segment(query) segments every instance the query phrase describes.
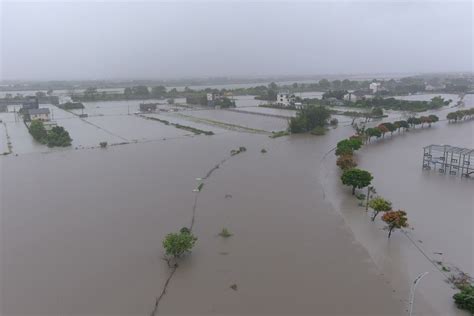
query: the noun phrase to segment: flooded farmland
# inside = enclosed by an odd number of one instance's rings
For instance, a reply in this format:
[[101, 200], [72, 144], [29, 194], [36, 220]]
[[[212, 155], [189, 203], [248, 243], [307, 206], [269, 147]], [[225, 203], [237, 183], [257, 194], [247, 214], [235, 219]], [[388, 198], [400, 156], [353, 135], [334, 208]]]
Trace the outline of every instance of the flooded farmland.
[[[0, 157], [2, 208], [1, 268], [2, 315], [66, 314], [73, 309], [76, 314], [93, 315], [115, 314], [148, 315], [169, 274], [169, 269], [162, 259], [161, 241], [166, 234], [190, 224], [197, 196], [194, 231], [198, 239], [196, 250], [180, 264], [159, 307], [159, 314], [294, 314], [296, 309], [301, 314], [341, 315], [347, 313], [366, 315], [402, 315], [406, 309], [410, 280], [428, 268], [430, 273], [422, 285], [416, 308], [417, 315], [464, 315], [451, 304], [452, 291], [441, 274], [402, 233], [398, 232], [388, 241], [381, 225], [369, 223], [365, 212], [341, 185], [332, 150], [338, 140], [353, 134], [352, 127], [343, 124], [322, 136], [300, 135], [271, 139], [268, 132], [286, 129], [286, 119], [261, 115], [287, 111], [247, 106], [240, 112], [221, 110], [185, 110], [145, 115], [213, 132], [213, 136], [196, 135], [163, 123], [128, 114], [129, 103], [119, 103], [116, 108], [111, 104], [85, 104], [89, 118], [82, 119], [69, 112], [52, 107], [58, 123], [70, 130], [74, 149], [53, 150], [34, 142], [23, 123], [15, 122], [11, 113], [3, 113], [16, 155]], [[366, 146], [358, 155], [359, 164], [374, 174], [377, 191], [408, 211], [413, 231], [408, 231], [421, 249], [434, 257], [472, 273], [472, 223], [472, 181], [421, 171], [422, 147], [430, 143], [449, 143], [458, 138], [457, 146], [473, 147], [473, 122], [453, 124], [441, 122], [431, 127], [393, 136]], [[201, 192], [193, 192], [203, 177], [224, 159], [228, 159], [206, 179]], [[113, 143], [130, 143], [99, 150], [96, 145], [103, 140]], [[232, 232], [232, 238], [223, 239], [217, 235], [224, 226]], [[246, 152], [230, 158], [230, 151], [244, 145]], [[433, 252], [444, 253], [439, 259]], [[433, 193], [445, 190], [445, 195]]]

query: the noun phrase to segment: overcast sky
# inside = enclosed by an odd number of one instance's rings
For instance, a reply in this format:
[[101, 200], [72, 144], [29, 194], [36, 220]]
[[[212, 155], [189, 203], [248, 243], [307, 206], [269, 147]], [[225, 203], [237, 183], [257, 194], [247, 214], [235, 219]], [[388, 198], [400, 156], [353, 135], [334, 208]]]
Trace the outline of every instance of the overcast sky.
[[471, 1], [346, 1], [214, 1], [136, 2], [128, 1], [82, 2], [74, 1], [24, 2], [0, 0], [1, 35], [0, 40], [0, 79], [135, 79], [222, 76], [314, 75], [323, 74], [400, 73], [454, 71], [473, 71], [473, 6]]

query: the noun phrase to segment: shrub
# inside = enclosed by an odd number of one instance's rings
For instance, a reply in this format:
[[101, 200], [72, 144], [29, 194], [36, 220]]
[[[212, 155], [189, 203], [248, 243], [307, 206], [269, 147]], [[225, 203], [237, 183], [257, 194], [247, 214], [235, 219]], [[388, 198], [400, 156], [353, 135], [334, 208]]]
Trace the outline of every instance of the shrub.
[[42, 122], [38, 120], [32, 120], [29, 129], [30, 134], [32, 135], [35, 140], [41, 143], [46, 143], [47, 133], [47, 132]]
[[372, 221], [374, 221], [377, 216], [380, 212], [386, 212], [391, 210], [392, 208], [391, 202], [380, 197], [376, 197], [369, 202], [369, 207], [373, 209], [374, 213], [372, 217]]
[[163, 241], [163, 246], [165, 250], [167, 256], [171, 256], [175, 258], [179, 258], [184, 254], [191, 251], [197, 241], [197, 237], [195, 237], [186, 227], [186, 230], [182, 229], [179, 233], [171, 233], [167, 235]]
[[335, 126], [339, 125], [338, 124], [338, 122], [337, 118], [334, 118], [330, 120], [330, 125]]
[[387, 229], [389, 230], [388, 237], [389, 239], [391, 235], [391, 234], [394, 229], [400, 229], [406, 227], [408, 227], [407, 217], [407, 213], [405, 211], [399, 210], [397, 211], [389, 211], [385, 213], [382, 217], [382, 219], [387, 225]]
[[101, 148], [106, 148], [108, 144], [106, 141], [102, 141], [104, 142], [100, 142], [99, 144]]
[[219, 234], [219, 236], [223, 237], [224, 238], [228, 238], [232, 236], [233, 234], [229, 232], [230, 231], [226, 228], [223, 228]]
[[315, 135], [322, 136], [320, 135], [325, 135], [326, 131], [326, 129], [325, 128], [321, 126], [319, 126], [315, 127], [315, 128], [311, 130], [310, 134]]
[[356, 194], [355, 193], [355, 189], [358, 188], [362, 188], [368, 186], [371, 182], [373, 178], [371, 174], [367, 171], [355, 168], [351, 169], [345, 170], [341, 177], [341, 180], [344, 185], [347, 185], [352, 187], [352, 195]]
[[473, 285], [469, 285], [461, 288], [461, 292], [454, 294], [453, 298], [454, 298], [456, 306], [460, 309], [466, 310], [472, 314], [474, 314], [474, 287]]
[[348, 154], [349, 155], [341, 155], [337, 160], [336, 164], [343, 170], [345, 170], [353, 168], [357, 166], [357, 164], [354, 160], [352, 155]]
[[72, 140], [68, 133], [63, 127], [59, 126], [54, 126], [47, 134], [47, 143], [48, 147], [66, 147], [71, 145]]

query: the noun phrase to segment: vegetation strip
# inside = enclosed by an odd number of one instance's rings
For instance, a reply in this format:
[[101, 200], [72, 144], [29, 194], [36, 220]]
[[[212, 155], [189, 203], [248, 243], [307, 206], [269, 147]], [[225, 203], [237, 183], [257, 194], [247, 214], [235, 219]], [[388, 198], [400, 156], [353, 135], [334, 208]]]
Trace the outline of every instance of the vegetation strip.
[[[400, 229], [402, 232], [427, 260], [431, 262], [437, 269], [441, 273], [445, 276], [448, 282], [453, 284], [460, 292], [456, 293], [453, 297], [458, 308], [467, 310], [472, 313], [474, 312], [474, 287], [472, 278], [460, 270], [460, 274], [464, 275], [466, 279], [464, 283], [455, 282], [456, 275], [447, 276], [445, 273], [451, 271], [444, 266], [440, 267], [436, 265], [434, 260], [429, 257], [426, 253], [403, 229], [409, 226], [408, 222], [407, 213], [403, 210], [393, 210], [391, 202], [379, 196], [370, 199], [370, 194], [376, 192], [374, 188], [370, 186], [373, 176], [367, 171], [355, 168], [357, 165], [353, 158], [353, 153], [360, 148], [365, 140], [365, 143], [370, 142], [370, 138], [374, 136], [378, 138], [382, 137], [388, 132], [392, 133], [396, 130], [400, 131], [402, 129], [407, 130], [411, 127], [427, 124], [428, 126], [440, 120], [436, 115], [419, 117], [412, 117], [404, 121], [389, 122], [383, 123], [376, 127], [365, 129], [365, 125], [361, 128], [356, 127], [356, 134], [347, 139], [342, 140], [338, 142], [335, 153], [338, 157], [336, 164], [344, 171], [341, 177], [342, 184], [352, 186], [352, 193], [354, 196], [356, 187], [360, 189], [367, 187], [367, 194], [366, 211], [369, 207], [374, 211], [371, 219], [373, 222], [379, 213], [383, 211], [382, 221], [386, 222], [386, 228], [388, 231], [388, 238], [390, 238], [393, 230]], [[470, 109], [453, 112], [448, 114], [448, 120], [471, 119], [474, 113], [474, 109]]]
[[[191, 251], [197, 239], [192, 233], [195, 222], [195, 218], [199, 194], [205, 183], [201, 182], [198, 186], [198, 190], [194, 191], [195, 195], [192, 211], [191, 223], [189, 227], [184, 227], [177, 233], [171, 233], [167, 235], [163, 241], [163, 246], [167, 255], [162, 259], [166, 261], [171, 271], [167, 279], [164, 284], [160, 295], [156, 298], [154, 306], [149, 316], [153, 316], [157, 315], [160, 302], [164, 296], [171, 280], [176, 271], [179, 266], [177, 261], [185, 254]], [[203, 180], [208, 179], [215, 170], [219, 169], [222, 164], [237, 154], [246, 151], [245, 147], [241, 146], [236, 150], [231, 150], [231, 155], [221, 161], [207, 172], [205, 178], [199, 178], [199, 180]], [[226, 238], [233, 235], [226, 229], [221, 230], [221, 236]]]
[[268, 134], [269, 132], [264, 130], [251, 128], [239, 125], [228, 123], [213, 120], [195, 117], [190, 115], [187, 115], [180, 113], [178, 115], [196, 122], [200, 122], [215, 126], [233, 130], [243, 130], [247, 132], [257, 133]]
[[197, 135], [203, 134], [206, 135], [211, 136], [209, 135], [214, 135], [214, 132], [210, 131], [206, 131], [195, 128], [188, 126], [183, 125], [176, 123], [170, 123], [169, 121], [165, 120], [155, 117], [151, 117], [143, 115], [136, 115], [138, 116], [145, 119], [151, 120], [158, 121], [166, 125], [171, 125], [179, 129], [187, 130], [188, 131], [192, 132]]

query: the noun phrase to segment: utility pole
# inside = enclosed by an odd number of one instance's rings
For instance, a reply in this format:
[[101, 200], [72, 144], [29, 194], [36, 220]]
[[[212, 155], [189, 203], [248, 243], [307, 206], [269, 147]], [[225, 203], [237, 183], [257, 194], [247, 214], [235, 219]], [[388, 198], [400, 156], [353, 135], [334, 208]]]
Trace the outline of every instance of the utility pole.
[[368, 186], [367, 194], [366, 203], [366, 211], [368, 211], [369, 201], [370, 197], [370, 193], [372, 192], [374, 187], [372, 186]]
[[414, 298], [416, 287], [416, 286], [423, 277], [429, 273], [430, 272], [425, 272], [417, 276], [413, 282], [410, 293], [409, 304], [410, 311], [409, 312], [409, 316], [412, 316], [414, 302]]

